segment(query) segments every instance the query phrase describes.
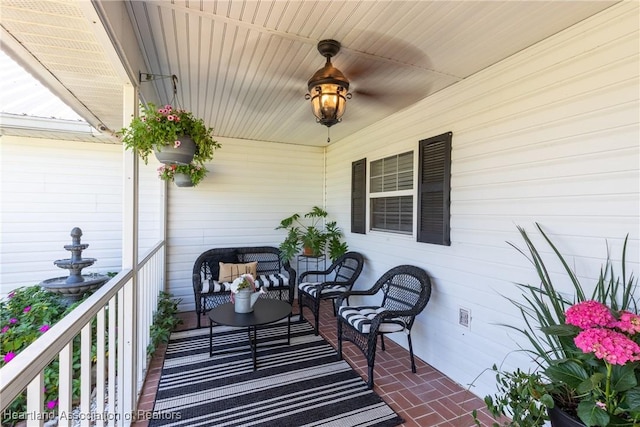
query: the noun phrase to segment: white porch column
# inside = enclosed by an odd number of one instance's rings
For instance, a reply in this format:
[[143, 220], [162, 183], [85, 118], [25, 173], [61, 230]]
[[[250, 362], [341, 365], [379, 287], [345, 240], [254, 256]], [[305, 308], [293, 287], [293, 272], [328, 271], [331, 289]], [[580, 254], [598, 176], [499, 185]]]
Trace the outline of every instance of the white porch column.
[[[120, 313], [127, 313], [122, 319], [125, 323], [121, 329], [123, 335], [118, 338], [123, 341], [122, 352], [117, 359], [123, 362], [119, 383], [125, 386], [118, 389], [118, 405], [120, 414], [132, 414], [137, 405], [137, 386], [136, 382], [137, 372], [137, 311], [136, 290], [138, 279], [136, 268], [138, 261], [138, 217], [139, 213], [138, 198], [139, 179], [138, 158], [132, 151], [126, 150], [123, 145], [123, 169], [124, 173], [123, 192], [123, 228], [122, 269], [133, 269], [133, 276], [131, 282], [125, 285], [118, 309]], [[136, 88], [131, 85], [125, 85], [123, 93], [123, 123], [128, 124], [134, 114], [138, 116], [138, 96]], [[126, 426], [131, 420], [125, 420]]]

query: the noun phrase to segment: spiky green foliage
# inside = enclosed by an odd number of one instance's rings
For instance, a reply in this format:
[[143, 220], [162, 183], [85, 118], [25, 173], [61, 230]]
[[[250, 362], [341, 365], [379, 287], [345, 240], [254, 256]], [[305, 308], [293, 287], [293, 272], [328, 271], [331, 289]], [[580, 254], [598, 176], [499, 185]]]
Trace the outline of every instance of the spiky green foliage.
[[[593, 353], [580, 350], [573, 341], [581, 329], [566, 323], [565, 311], [576, 304], [588, 301], [596, 301], [607, 306], [614, 316], [620, 316], [622, 312], [638, 313], [638, 297], [637, 278], [626, 270], [628, 235], [624, 241], [619, 275], [608, 252], [605, 264], [601, 266], [599, 276], [591, 291], [583, 286], [565, 258], [539, 224], [535, 224], [537, 229], [561, 265], [564, 273], [559, 280], [572, 285], [573, 296], [559, 291], [541, 253], [523, 227], [518, 227], [527, 249], [521, 249], [514, 244], [508, 243], [529, 260], [537, 273], [540, 283], [535, 285], [523, 283], [516, 284], [522, 291], [521, 299], [507, 298], [518, 309], [524, 322], [524, 326], [502, 325], [524, 336], [529, 345], [518, 350], [528, 353], [538, 368], [533, 372], [525, 373], [519, 370], [512, 372], [502, 370], [494, 366], [499, 393], [486, 397], [485, 402], [491, 414], [498, 418], [509, 414], [513, 420], [504, 425], [517, 426], [542, 426], [547, 418], [544, 414], [540, 417], [540, 411], [555, 405], [577, 417], [587, 426], [640, 426], [640, 363], [632, 358], [624, 364], [610, 364]], [[640, 333], [628, 333], [630, 340], [640, 344]]]

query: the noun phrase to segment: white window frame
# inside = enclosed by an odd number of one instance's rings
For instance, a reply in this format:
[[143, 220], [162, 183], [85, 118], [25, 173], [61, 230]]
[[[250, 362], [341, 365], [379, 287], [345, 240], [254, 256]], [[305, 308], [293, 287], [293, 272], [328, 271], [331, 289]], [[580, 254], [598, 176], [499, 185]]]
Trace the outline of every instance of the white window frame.
[[[368, 161], [367, 168], [367, 191], [367, 230], [371, 233], [390, 233], [399, 236], [415, 237], [416, 229], [416, 190], [417, 186], [416, 177], [417, 177], [416, 170], [416, 149], [410, 149], [397, 153], [387, 155]], [[412, 158], [412, 172], [411, 182], [412, 188], [402, 190], [371, 192], [371, 174], [374, 168], [371, 165], [381, 160], [400, 156], [411, 152]], [[411, 231], [394, 230], [390, 229], [376, 228], [372, 228], [372, 200], [377, 199], [393, 197], [402, 197], [409, 196], [412, 198], [411, 221]], [[396, 176], [398, 175], [399, 171], [396, 171]]]

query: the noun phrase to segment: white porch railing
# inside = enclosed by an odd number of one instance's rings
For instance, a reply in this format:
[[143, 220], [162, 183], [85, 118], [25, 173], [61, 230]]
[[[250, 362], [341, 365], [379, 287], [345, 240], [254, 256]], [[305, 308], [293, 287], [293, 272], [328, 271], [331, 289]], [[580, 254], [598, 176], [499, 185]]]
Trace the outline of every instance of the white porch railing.
[[[150, 339], [149, 331], [156, 308], [159, 292], [164, 289], [165, 242], [161, 241], [154, 246], [136, 267], [137, 275], [131, 270], [122, 271], [35, 341], [0, 370], [0, 406], [3, 411], [27, 388], [27, 412], [23, 415], [28, 427], [41, 426], [53, 415], [44, 411], [44, 370], [57, 356], [60, 370], [58, 408], [59, 426], [70, 426], [73, 422], [72, 388], [74, 379], [80, 381], [79, 419], [82, 426], [129, 426], [134, 419], [137, 402], [147, 368], [146, 349]], [[74, 378], [73, 359], [74, 338], [80, 335], [80, 378]], [[92, 361], [91, 348], [95, 339], [96, 355]], [[96, 390], [94, 409], [91, 397], [94, 386]]]

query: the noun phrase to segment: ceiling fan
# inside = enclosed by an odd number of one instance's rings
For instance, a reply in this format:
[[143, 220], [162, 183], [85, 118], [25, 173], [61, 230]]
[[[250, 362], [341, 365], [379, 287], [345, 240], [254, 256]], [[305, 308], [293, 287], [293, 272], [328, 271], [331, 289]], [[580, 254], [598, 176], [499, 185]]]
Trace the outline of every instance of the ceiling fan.
[[[342, 47], [340, 42], [332, 39], [318, 41], [317, 50], [326, 60], [325, 65], [314, 73], [307, 83], [308, 92], [304, 98], [310, 100], [313, 113], [317, 123], [330, 127], [341, 122], [346, 109], [347, 100], [351, 99], [349, 75], [357, 86], [353, 93], [359, 98], [365, 98], [369, 101], [377, 102], [387, 107], [392, 106], [397, 109], [416, 101], [428, 92], [427, 79], [421, 79], [426, 83], [416, 85], [415, 79], [409, 79], [409, 76], [424, 75], [428, 68], [425, 54], [409, 44], [395, 39], [387, 39], [381, 55], [352, 50], [347, 51], [348, 70], [344, 73], [332, 64], [331, 59], [339, 53]], [[402, 51], [411, 58], [411, 63], [406, 63], [388, 56]], [[403, 76], [413, 83], [402, 87]], [[392, 88], [388, 85], [390, 72], [393, 72]], [[387, 81], [387, 86], [381, 81]], [[386, 91], [380, 88], [386, 86]]]

